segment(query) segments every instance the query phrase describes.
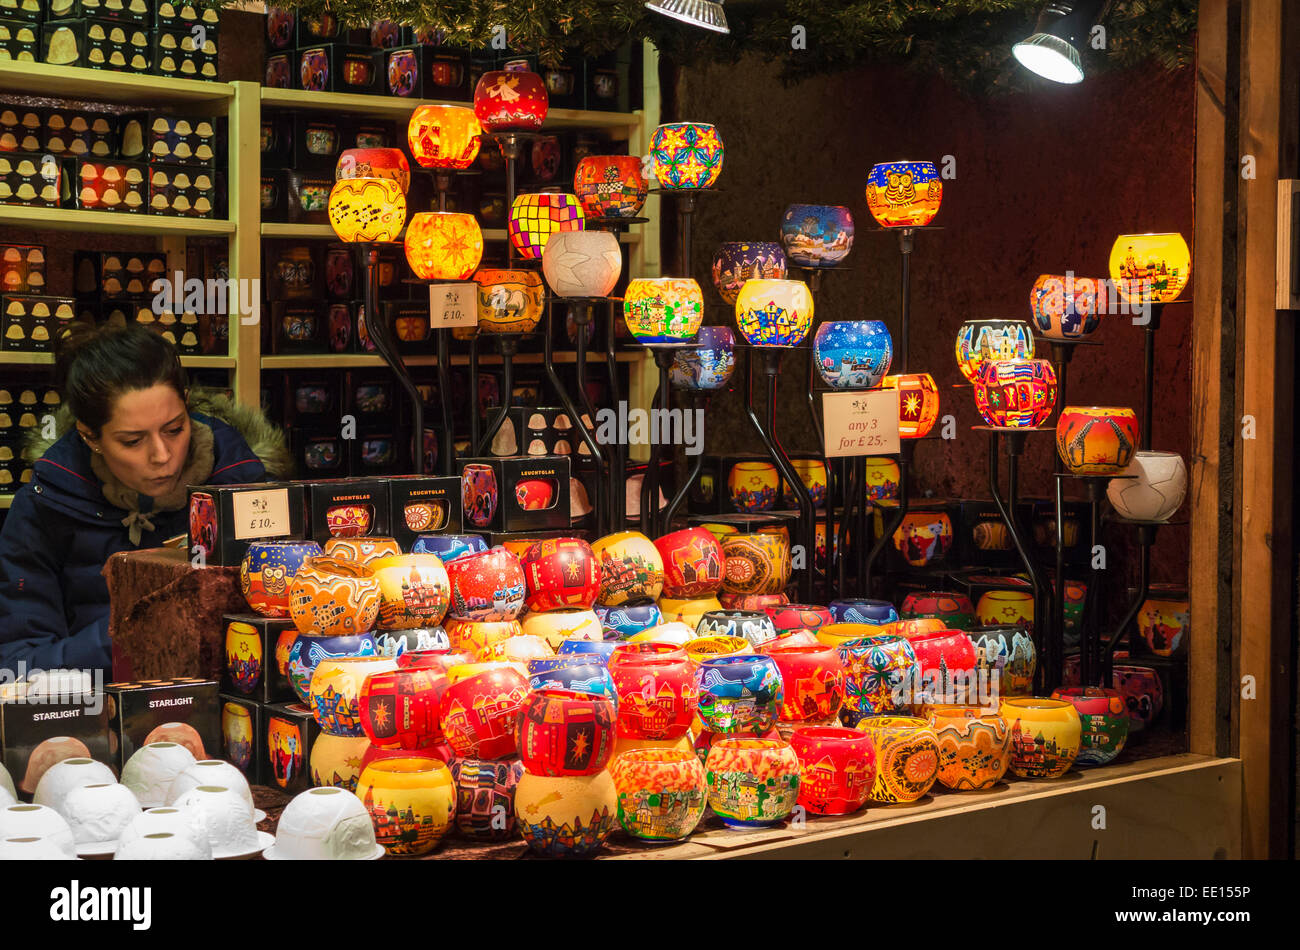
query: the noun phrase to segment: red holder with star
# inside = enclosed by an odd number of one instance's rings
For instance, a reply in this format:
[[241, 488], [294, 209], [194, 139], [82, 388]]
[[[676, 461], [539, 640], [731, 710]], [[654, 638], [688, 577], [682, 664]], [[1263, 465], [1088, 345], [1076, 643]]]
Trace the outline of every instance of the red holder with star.
[[616, 738], [616, 706], [608, 699], [591, 694], [567, 690], [544, 689], [530, 692], [523, 703], [516, 733], [516, 744], [526, 771], [531, 774], [552, 777], [594, 775], [604, 769], [612, 757]]
[[443, 670], [426, 667], [413, 667], [368, 676], [362, 686], [359, 703], [362, 727], [371, 744], [382, 749], [415, 750], [429, 748], [443, 742], [444, 737], [439, 718], [439, 707], [449, 682]]
[[520, 560], [527, 586], [527, 606], [530, 611], [541, 612], [571, 607], [591, 609], [600, 591], [600, 572], [599, 565], [588, 543], [578, 538], [553, 538], [540, 540], [530, 546]]

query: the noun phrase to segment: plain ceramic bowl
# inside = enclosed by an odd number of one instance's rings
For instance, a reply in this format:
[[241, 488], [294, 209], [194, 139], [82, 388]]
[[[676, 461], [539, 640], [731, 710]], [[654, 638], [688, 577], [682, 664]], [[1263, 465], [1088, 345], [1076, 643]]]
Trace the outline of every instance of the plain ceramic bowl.
[[101, 856], [115, 852], [121, 834], [141, 812], [141, 807], [133, 792], [124, 785], [114, 783], [85, 785], [71, 791], [64, 800], [61, 811], [72, 830], [78, 854], [82, 856]]
[[264, 852], [264, 857], [271, 860], [376, 860], [385, 853], [384, 848], [377, 843], [371, 817], [364, 804], [352, 793], [337, 787], [312, 788], [296, 796], [282, 812], [278, 825], [274, 845]]
[[63, 807], [64, 801], [70, 792], [82, 786], [92, 784], [116, 784], [116, 776], [108, 766], [95, 760], [82, 757], [74, 757], [60, 762], [51, 767], [42, 777], [33, 796], [33, 802], [53, 808], [66, 818], [67, 814]]
[[264, 849], [273, 841], [272, 836], [258, 832], [247, 804], [239, 793], [223, 786], [203, 785], [189, 791], [173, 804], [176, 808], [193, 810], [203, 819], [214, 859], [242, 857]]
[[177, 776], [195, 763], [194, 755], [184, 746], [171, 742], [155, 742], [144, 746], [134, 753], [124, 766], [121, 782], [132, 790], [145, 808], [160, 806], [168, 803], [168, 794], [172, 784]]
[[211, 786], [224, 787], [236, 792], [245, 799], [255, 822], [266, 819], [265, 813], [255, 808], [249, 783], [243, 773], [231, 763], [222, 760], [204, 759], [196, 762], [177, 776], [169, 790], [168, 803], [174, 803], [187, 793], [200, 786]]
[[68, 860], [69, 856], [63, 850], [57, 842], [48, 837], [34, 836], [25, 836], [0, 839], [0, 861], [7, 860]]
[[190, 810], [173, 807], [159, 807], [146, 810], [136, 816], [122, 832], [119, 838], [119, 848], [149, 834], [158, 833], [169, 833], [190, 839], [203, 854], [204, 859], [211, 859], [212, 855], [207, 832], [202, 816]]
[[183, 835], [166, 832], [154, 832], [142, 836], [119, 846], [114, 855], [114, 860], [210, 860], [210, 855], [206, 853], [191, 839]]
[[63, 851], [66, 858], [76, 858], [73, 832], [67, 822], [59, 813], [44, 805], [28, 804], [15, 804], [0, 810], [0, 838], [23, 837], [44, 837], [54, 843]]
[[10, 798], [16, 799], [17, 793], [13, 780], [6, 767], [0, 762], [0, 792], [7, 792]]

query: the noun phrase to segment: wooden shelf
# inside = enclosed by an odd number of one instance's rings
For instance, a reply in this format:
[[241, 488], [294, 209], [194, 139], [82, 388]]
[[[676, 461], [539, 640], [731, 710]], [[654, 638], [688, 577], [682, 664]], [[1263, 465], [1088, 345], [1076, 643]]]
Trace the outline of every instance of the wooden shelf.
[[100, 211], [43, 208], [0, 204], [0, 229], [17, 228], [36, 230], [72, 231], [84, 233], [208, 237], [232, 236], [236, 229], [234, 222], [222, 219], [205, 219], [146, 214], [135, 214]]
[[[263, 238], [281, 238], [302, 240], [311, 239], [324, 239], [339, 240], [329, 224], [263, 223], [259, 232]], [[486, 229], [482, 231], [484, 242], [504, 242], [509, 238], [505, 229]], [[640, 231], [629, 231], [619, 235], [620, 243], [635, 244], [641, 242], [642, 238]]]
[[152, 107], [162, 103], [222, 103], [234, 98], [234, 89], [230, 84], [69, 66], [57, 66], [39, 63], [4, 61], [0, 63], [0, 93], [80, 100], [90, 100]]
[[233, 369], [236, 365], [235, 357], [206, 355], [208, 356], [181, 356], [181, 362], [184, 367], [195, 369]]
[[11, 506], [13, 501], [14, 495], [10, 494], [0, 494], [0, 510], [9, 509]]
[[0, 365], [51, 365], [55, 362], [53, 353], [22, 352], [11, 351], [0, 351]]
[[[381, 356], [374, 354], [297, 354], [267, 356], [261, 357], [261, 369], [268, 370], [309, 369], [342, 369], [383, 367], [387, 365]], [[437, 357], [433, 355], [408, 355], [403, 358], [407, 366], [422, 367], [437, 366]], [[514, 365], [542, 365], [544, 356], [540, 353], [520, 353], [514, 359]], [[640, 361], [644, 356], [638, 351], [617, 352], [616, 358], [619, 363], [632, 363]], [[553, 363], [558, 364], [571, 364], [576, 362], [576, 353], [569, 351], [553, 353]], [[481, 366], [501, 365], [501, 357], [495, 353], [480, 354], [479, 361]], [[450, 362], [454, 366], [469, 366], [468, 355], [453, 355]], [[604, 363], [605, 358], [603, 353], [588, 352], [588, 364]]]
[[[304, 90], [262, 88], [262, 108], [282, 108], [297, 111], [318, 111], [355, 114], [406, 120], [419, 105], [432, 104], [472, 107], [472, 103], [446, 100], [420, 100], [389, 96], [377, 96], [342, 93], [308, 92]], [[640, 124], [642, 114], [564, 109], [550, 109], [543, 128], [550, 130], [585, 128], [609, 128], [632, 129]]]

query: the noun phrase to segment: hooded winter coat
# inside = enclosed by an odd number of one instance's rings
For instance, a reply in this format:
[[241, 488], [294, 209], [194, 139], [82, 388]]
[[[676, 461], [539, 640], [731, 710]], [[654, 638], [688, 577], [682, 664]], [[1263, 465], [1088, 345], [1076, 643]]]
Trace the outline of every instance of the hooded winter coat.
[[[0, 670], [17, 671], [21, 661], [30, 669], [101, 669], [111, 677], [111, 652], [108, 634], [109, 594], [101, 570], [112, 553], [161, 546], [167, 539], [188, 532], [185, 485], [247, 483], [287, 475], [289, 464], [282, 437], [259, 413], [209, 392], [193, 390], [190, 398], [191, 446], [178, 488], [169, 496], [154, 498], [137, 494], [117, 482], [77, 434], [65, 412], [57, 425], [65, 434], [46, 448], [36, 443], [28, 453], [37, 456], [31, 482], [18, 492], [0, 533]], [[233, 426], [215, 416], [222, 415], [239, 425]], [[250, 448], [250, 441], [259, 448], [262, 458]]]

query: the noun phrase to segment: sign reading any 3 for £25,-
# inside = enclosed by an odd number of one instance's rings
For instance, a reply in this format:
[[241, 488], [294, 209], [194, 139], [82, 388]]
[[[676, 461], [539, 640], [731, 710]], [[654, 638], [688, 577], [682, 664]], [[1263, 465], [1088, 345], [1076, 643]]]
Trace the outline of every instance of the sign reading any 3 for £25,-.
[[898, 390], [893, 389], [874, 391], [823, 392], [823, 418], [825, 451], [828, 457], [847, 457], [897, 454], [900, 450]]

